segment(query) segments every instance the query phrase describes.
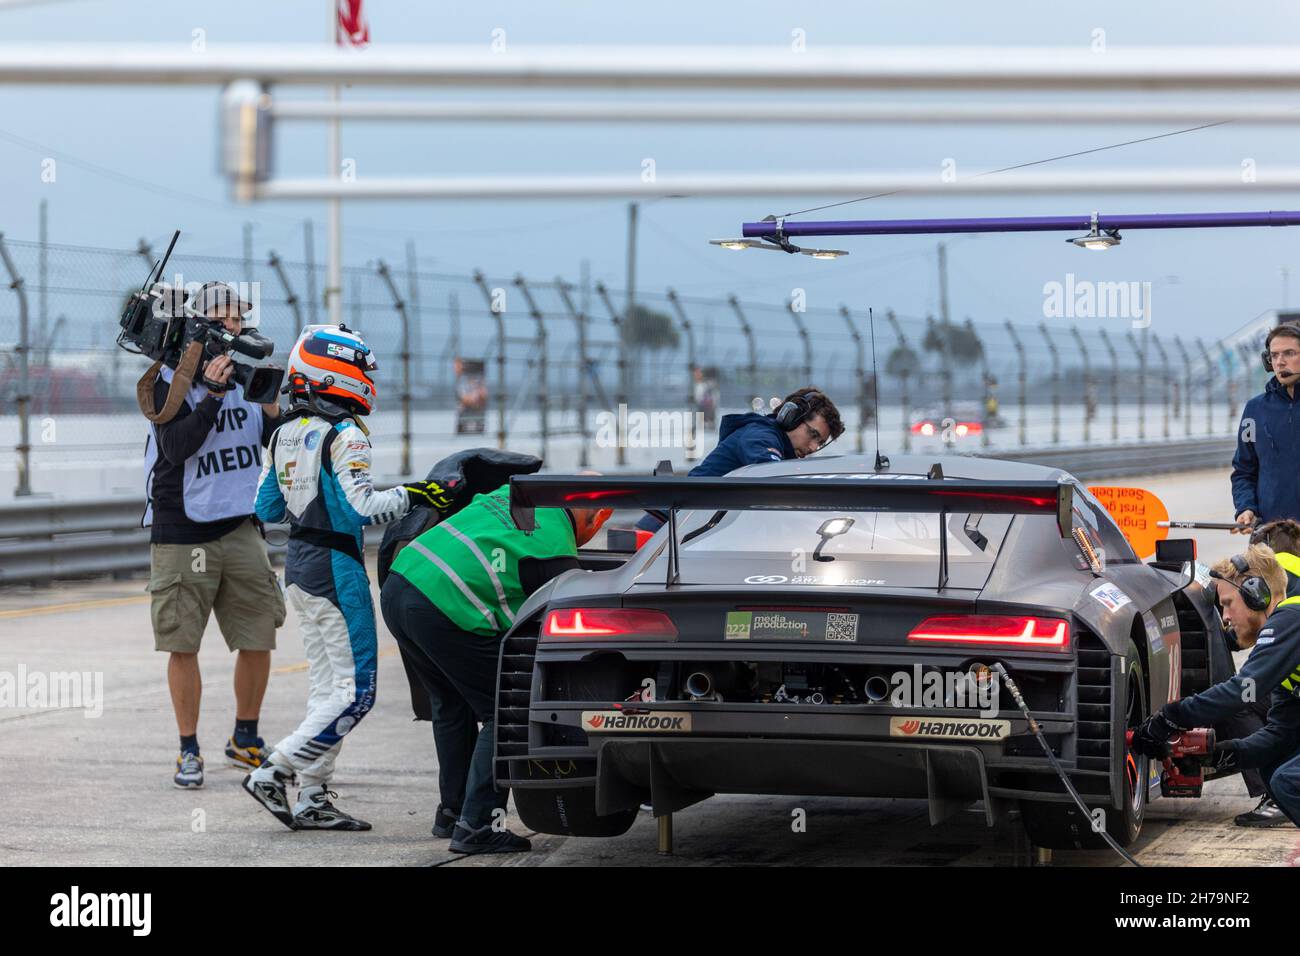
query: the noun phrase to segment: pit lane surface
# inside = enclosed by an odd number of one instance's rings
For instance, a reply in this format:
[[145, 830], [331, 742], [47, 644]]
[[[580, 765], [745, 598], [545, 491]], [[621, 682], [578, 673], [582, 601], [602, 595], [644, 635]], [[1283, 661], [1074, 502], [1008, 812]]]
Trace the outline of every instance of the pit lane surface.
[[[207, 762], [207, 786], [201, 791], [179, 791], [170, 784], [176, 740], [165, 680], [165, 657], [153, 651], [142, 579], [0, 591], [0, 671], [36, 673], [79, 671], [103, 674], [103, 715], [87, 718], [82, 710], [0, 706], [0, 763], [6, 812], [0, 816], [0, 865], [449, 865], [1028, 865], [1031, 850], [1017, 822], [989, 831], [978, 813], [964, 813], [938, 828], [929, 827], [925, 801], [719, 796], [675, 815], [675, 856], [657, 854], [655, 820], [645, 813], [623, 838], [590, 841], [538, 835], [530, 854], [477, 858], [456, 857], [428, 833], [436, 795], [436, 762], [428, 724], [411, 722], [406, 682], [394, 643], [380, 623], [379, 693], [376, 707], [344, 745], [335, 782], [340, 805], [376, 826], [370, 833], [294, 833], [281, 826], [239, 789], [242, 771], [224, 767], [221, 749], [233, 723], [232, 659], [212, 624], [200, 655], [205, 682], [199, 735]], [[1201, 801], [1161, 800], [1152, 805], [1135, 855], [1146, 865], [1300, 865], [1300, 829], [1247, 830], [1231, 826], [1231, 817], [1254, 806], [1239, 778], [1211, 783]], [[289, 731], [303, 714], [308, 674], [293, 614], [281, 632], [260, 727], [270, 741]], [[1219, 470], [1127, 482], [1154, 490], [1170, 507], [1172, 517], [1226, 520], [1227, 472]], [[1241, 546], [1242, 538], [1206, 531], [1199, 539], [1201, 561], [1211, 561]], [[1054, 861], [1065, 865], [1114, 866], [1121, 862], [1110, 851], [1056, 852]], [[521, 823], [512, 815], [507, 825], [519, 832]]]

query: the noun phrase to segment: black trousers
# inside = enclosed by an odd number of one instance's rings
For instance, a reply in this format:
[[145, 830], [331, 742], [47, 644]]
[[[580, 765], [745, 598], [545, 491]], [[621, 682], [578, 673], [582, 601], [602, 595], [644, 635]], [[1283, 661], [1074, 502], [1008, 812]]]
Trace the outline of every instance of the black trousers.
[[[1217, 723], [1214, 727], [1216, 737], [1220, 740], [1244, 739], [1263, 727], [1268, 711], [1268, 700], [1251, 703], [1235, 714]], [[1264, 778], [1259, 769], [1251, 768], [1240, 771], [1250, 796], [1255, 798], [1262, 797], [1266, 791]], [[1217, 776], [1230, 775], [1235, 765], [1235, 759], [1223, 762], [1223, 770]]]
[[460, 814], [461, 823], [476, 829], [493, 822], [493, 812], [506, 806], [509, 791], [495, 789], [493, 770], [497, 666], [501, 635], [486, 636], [461, 630], [400, 574], [390, 573], [381, 591], [381, 609], [384, 620], [429, 698], [432, 713], [433, 733], [439, 765], [440, 804]]

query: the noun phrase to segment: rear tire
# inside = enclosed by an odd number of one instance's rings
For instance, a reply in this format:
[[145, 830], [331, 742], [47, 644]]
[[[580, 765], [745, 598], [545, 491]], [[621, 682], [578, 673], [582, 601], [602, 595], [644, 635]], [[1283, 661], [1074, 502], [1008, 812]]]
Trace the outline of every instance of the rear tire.
[[559, 835], [585, 837], [614, 837], [626, 833], [635, 821], [638, 811], [634, 809], [622, 811], [606, 816], [597, 815], [595, 807], [595, 786], [555, 789], [513, 790], [516, 809], [526, 827], [539, 832]]
[[[637, 809], [626, 810], [603, 816], [597, 814], [595, 804], [595, 782], [590, 785], [558, 788], [513, 789], [513, 798], [522, 822], [531, 829], [542, 833], [582, 837], [614, 837], [626, 833], [636, 819]], [[566, 700], [621, 701], [627, 696], [626, 685], [637, 686], [628, 673], [629, 665], [621, 655], [606, 655], [566, 670], [562, 685], [554, 690], [557, 698]], [[575, 745], [586, 745], [586, 736], [579, 728], [563, 728], [560, 742]], [[529, 760], [527, 764], [529, 776], [537, 774], [540, 778], [555, 779], [537, 765], [559, 762]]]
[[[1138, 755], [1126, 745], [1124, 731], [1136, 727], [1145, 720], [1148, 712], [1145, 677], [1136, 647], [1130, 640], [1127, 649], [1127, 704], [1119, 735], [1124, 764], [1124, 806], [1120, 809], [1105, 807], [1106, 831], [1122, 847], [1128, 847], [1137, 840], [1142, 827], [1147, 801], [1149, 758]], [[1031, 842], [1036, 846], [1054, 849], [1107, 849], [1109, 844], [1092, 828], [1092, 820], [1082, 814], [1074, 803], [1021, 801], [1022, 821]]]

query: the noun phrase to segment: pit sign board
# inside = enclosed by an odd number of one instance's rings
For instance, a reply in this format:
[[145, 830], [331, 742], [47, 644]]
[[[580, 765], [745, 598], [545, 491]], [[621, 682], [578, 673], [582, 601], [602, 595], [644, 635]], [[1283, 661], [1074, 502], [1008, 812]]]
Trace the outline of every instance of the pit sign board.
[[1167, 509], [1156, 495], [1143, 489], [1117, 486], [1092, 486], [1087, 489], [1107, 510], [1139, 557], [1145, 560], [1155, 553], [1157, 541], [1165, 539], [1168, 535], [1168, 528], [1159, 527], [1157, 522], [1169, 520]]

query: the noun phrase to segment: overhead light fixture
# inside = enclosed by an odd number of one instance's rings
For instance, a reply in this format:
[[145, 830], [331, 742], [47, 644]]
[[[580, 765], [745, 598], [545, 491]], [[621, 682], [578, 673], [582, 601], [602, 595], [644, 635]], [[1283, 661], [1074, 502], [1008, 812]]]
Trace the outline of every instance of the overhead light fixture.
[[733, 238], [709, 240], [710, 244], [717, 245], [727, 249], [740, 250], [755, 248], [773, 251], [781, 251], [791, 254], [801, 254], [818, 259], [835, 259], [849, 254], [846, 250], [830, 249], [807, 249], [791, 244], [783, 231], [783, 219], [778, 220], [775, 216], [769, 216], [764, 221], [777, 222], [777, 228], [774, 236], [758, 238]]
[[1121, 243], [1121, 237], [1117, 229], [1100, 230], [1098, 224], [1098, 212], [1092, 214], [1091, 228], [1088, 235], [1066, 240], [1082, 248], [1097, 251], [1103, 251]]
[[766, 249], [772, 251], [785, 251], [779, 246], [767, 243], [760, 239], [740, 238], [720, 239], [709, 240], [710, 244], [717, 245], [727, 249], [738, 250], [753, 248]]

